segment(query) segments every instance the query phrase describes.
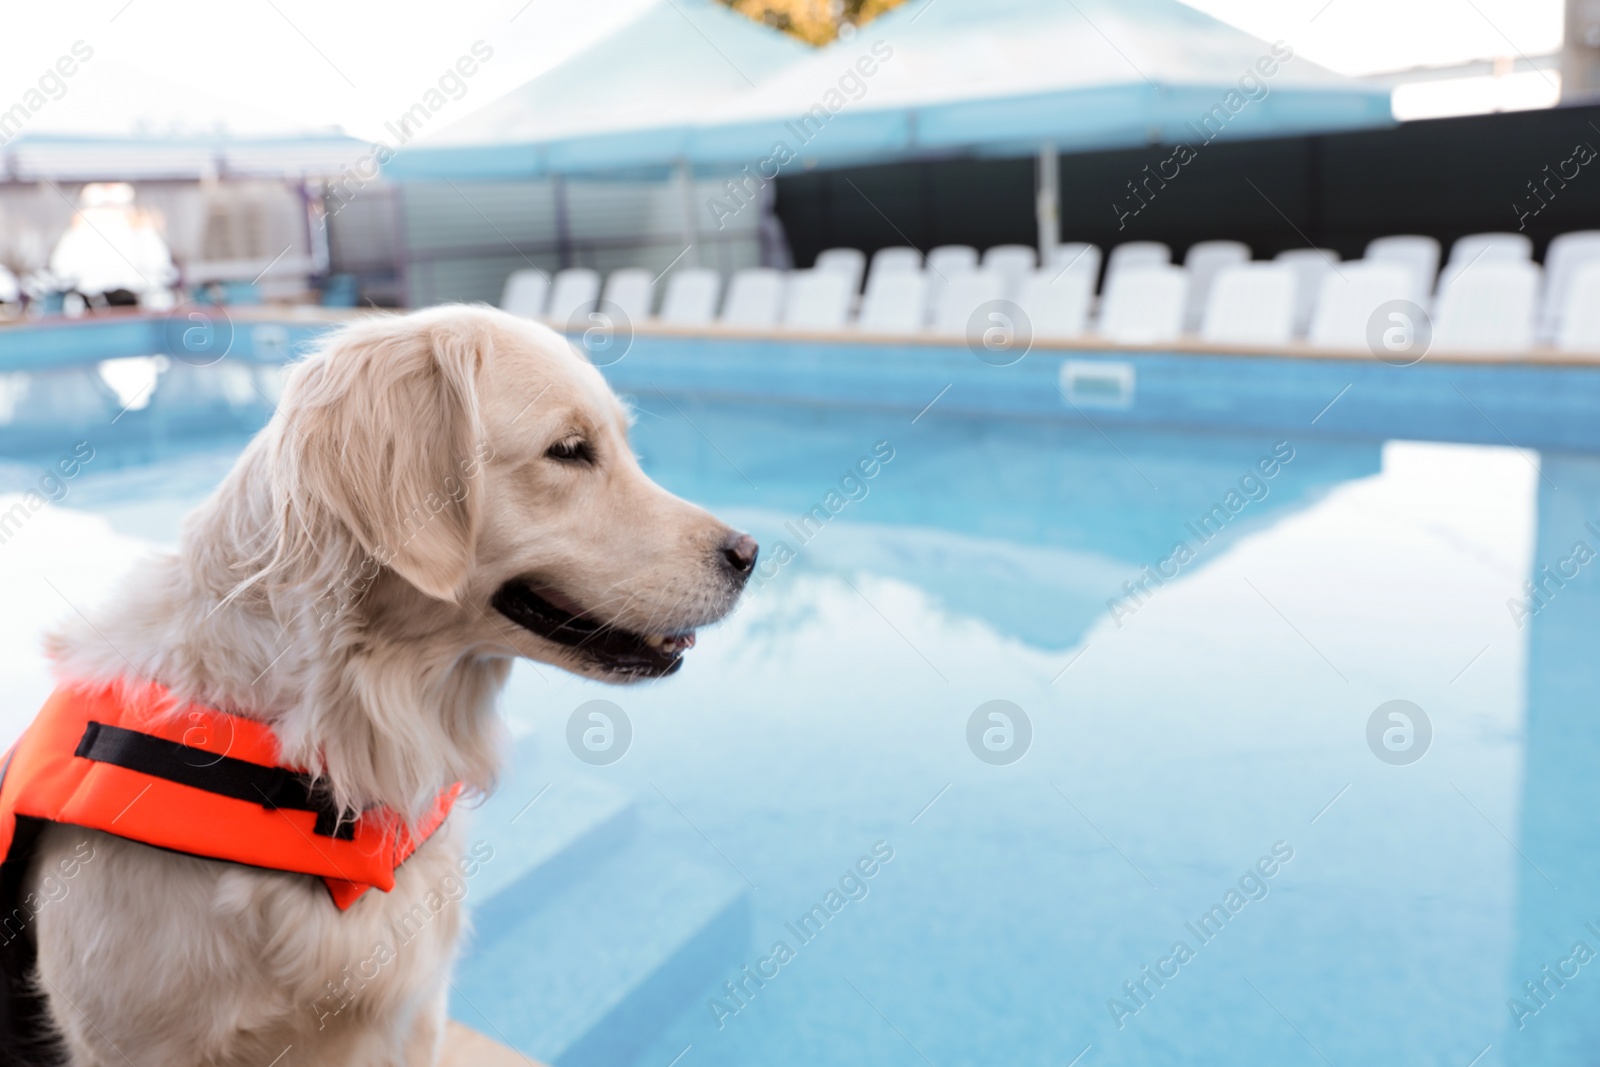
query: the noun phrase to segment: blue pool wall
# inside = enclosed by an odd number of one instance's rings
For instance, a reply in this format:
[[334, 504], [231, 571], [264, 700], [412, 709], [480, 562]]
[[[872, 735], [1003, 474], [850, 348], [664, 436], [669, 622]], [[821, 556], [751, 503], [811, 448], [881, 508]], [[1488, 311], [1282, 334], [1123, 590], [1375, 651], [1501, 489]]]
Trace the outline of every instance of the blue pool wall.
[[[1453, 362], [1425, 359], [1413, 366], [1392, 366], [1374, 359], [1151, 350], [1034, 349], [1009, 367], [986, 364], [963, 344], [640, 334], [604, 372], [620, 391], [908, 410], [915, 414], [932, 404], [944, 412], [1076, 422], [1101, 427], [1132, 425], [1378, 439], [1412, 438], [1575, 451], [1600, 451], [1600, 366], [1581, 363]], [[270, 416], [275, 396], [263, 375], [309, 347], [336, 323], [306, 320], [217, 322], [213, 348], [188, 361], [175, 359], [148, 406], [123, 415], [107, 430], [119, 406], [91, 371], [101, 359], [182, 351], [183, 321], [155, 318], [0, 329], [0, 374], [25, 372], [47, 403], [25, 403], [0, 425], [0, 454], [47, 453], [65, 437], [93, 432], [118, 441], [257, 429]], [[223, 388], [223, 375], [244, 373], [255, 384]]]

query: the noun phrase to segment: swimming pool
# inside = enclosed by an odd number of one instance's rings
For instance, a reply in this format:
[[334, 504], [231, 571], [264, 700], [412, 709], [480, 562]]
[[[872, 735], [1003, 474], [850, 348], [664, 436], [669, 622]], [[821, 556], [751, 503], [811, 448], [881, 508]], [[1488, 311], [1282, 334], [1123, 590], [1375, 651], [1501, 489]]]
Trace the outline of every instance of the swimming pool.
[[[617, 690], [519, 664], [502, 704], [520, 739], [513, 768], [473, 831], [495, 850], [467, 891], [478, 929], [456, 980], [456, 1017], [555, 1064], [1129, 1064], [1587, 1064], [1600, 1044], [1600, 857], [1597, 795], [1600, 589], [1587, 554], [1600, 548], [1600, 456], [1432, 441], [1425, 419], [1392, 438], [1306, 429], [1194, 430], [926, 411], [716, 401], [635, 387], [637, 449], [655, 478], [757, 534], [766, 559], [741, 609], [703, 639], [675, 678]], [[139, 540], [170, 540], [180, 513], [219, 477], [236, 442], [160, 450], [146, 466], [87, 468], [61, 506], [106, 520], [57, 516], [118, 547], [95, 562], [18, 537], [0, 556], [14, 590], [36, 570], [90, 596], [92, 571]], [[64, 610], [47, 589], [19, 599], [33, 623]], [[28, 680], [15, 700], [37, 706]]]

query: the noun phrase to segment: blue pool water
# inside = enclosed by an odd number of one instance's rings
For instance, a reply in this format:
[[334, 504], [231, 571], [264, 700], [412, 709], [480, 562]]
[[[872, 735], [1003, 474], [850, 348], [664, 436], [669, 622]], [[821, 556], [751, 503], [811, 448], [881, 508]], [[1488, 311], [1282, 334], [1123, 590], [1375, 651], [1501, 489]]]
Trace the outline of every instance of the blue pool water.
[[[513, 769], [476, 824], [496, 855], [469, 890], [478, 929], [456, 980], [456, 1017], [555, 1064], [883, 1065], [1590, 1064], [1600, 1055], [1600, 899], [1599, 562], [1577, 562], [1576, 543], [1600, 550], [1600, 456], [1429, 441], [1425, 424], [1400, 441], [1279, 432], [1196, 432], [900, 411], [719, 403], [639, 389], [636, 446], [653, 477], [757, 534], [768, 562], [736, 615], [704, 635], [678, 677], [618, 690], [519, 664], [503, 704], [519, 738]], [[180, 514], [216, 481], [238, 444], [222, 442], [85, 471], [60, 508], [102, 518], [81, 535], [121, 547], [173, 538]], [[53, 574], [69, 596], [89, 595], [82, 556], [19, 539], [0, 553], [12, 589]], [[1369, 745], [1369, 719], [1391, 700], [1412, 701], [1432, 728], [1403, 735]], [[1526, 582], [1545, 566], [1573, 574], [1518, 618]], [[64, 610], [48, 591], [22, 599], [37, 626]], [[4, 710], [14, 717], [42, 683], [28, 676]], [[610, 725], [613, 749], [584, 747], [583, 730]], [[971, 719], [992, 700], [1015, 704], [1009, 720]], [[846, 479], [877, 448], [874, 476]]]

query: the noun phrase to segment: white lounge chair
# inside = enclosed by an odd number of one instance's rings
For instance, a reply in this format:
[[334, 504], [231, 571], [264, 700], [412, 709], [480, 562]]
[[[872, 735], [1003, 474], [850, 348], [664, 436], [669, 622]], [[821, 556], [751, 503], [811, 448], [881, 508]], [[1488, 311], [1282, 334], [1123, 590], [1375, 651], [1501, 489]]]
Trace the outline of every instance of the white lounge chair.
[[786, 281], [784, 273], [772, 268], [749, 268], [735, 272], [730, 282], [720, 320], [725, 325], [745, 327], [770, 327], [778, 324], [783, 304]]
[[1209, 343], [1269, 346], [1287, 344], [1294, 335], [1296, 275], [1293, 265], [1276, 262], [1245, 262], [1223, 267], [1213, 277], [1200, 331], [1201, 338]]
[[1531, 261], [1534, 243], [1526, 234], [1507, 232], [1491, 232], [1469, 235], [1456, 240], [1451, 247], [1448, 263], [1453, 265], [1478, 261], [1499, 260]]
[[1147, 267], [1163, 267], [1171, 264], [1171, 250], [1165, 243], [1151, 241], [1134, 241], [1114, 246], [1110, 251], [1107, 263], [1104, 282], [1101, 288], [1102, 298], [1109, 292], [1113, 280], [1123, 270]]
[[1560, 317], [1561, 327], [1555, 343], [1561, 351], [1600, 354], [1600, 260], [1593, 260], [1576, 267], [1568, 283], [1567, 302]]
[[920, 272], [923, 267], [923, 256], [916, 248], [899, 246], [879, 249], [872, 257], [864, 289], [869, 294], [882, 278], [909, 272]]
[[866, 255], [858, 249], [841, 247], [828, 249], [818, 254], [813, 269], [817, 271], [843, 274], [849, 278], [851, 294], [858, 292], [862, 285], [866, 264]]
[[982, 269], [999, 273], [1003, 279], [1006, 297], [1011, 298], [1018, 292], [1024, 278], [1038, 267], [1038, 256], [1036, 250], [1030, 246], [1017, 244], [1008, 244], [991, 247], [985, 251], [982, 260]]
[[1552, 342], [1560, 335], [1562, 320], [1571, 284], [1579, 269], [1589, 262], [1600, 261], [1600, 230], [1568, 232], [1552, 239], [1545, 256], [1545, 288], [1539, 335], [1543, 341]]
[[675, 325], [696, 326], [715, 322], [717, 303], [721, 288], [721, 277], [715, 270], [699, 268], [680, 268], [669, 276], [660, 311], [660, 321]]
[[967, 334], [975, 314], [984, 303], [1004, 299], [1006, 291], [1005, 278], [1000, 272], [988, 269], [970, 270], [952, 275], [942, 289], [938, 306], [933, 309], [932, 332], [945, 336], [962, 336]]
[[1426, 306], [1435, 284], [1440, 262], [1440, 243], [1432, 237], [1417, 235], [1391, 235], [1372, 240], [1365, 248], [1364, 261], [1398, 264], [1407, 270], [1411, 279], [1409, 291], [1400, 298], [1412, 300], [1420, 306]]
[[1314, 248], [1283, 250], [1273, 260], [1289, 266], [1295, 274], [1295, 292], [1293, 330], [1295, 336], [1303, 337], [1308, 333], [1312, 317], [1325, 277], [1333, 272], [1340, 259], [1336, 251]]
[[922, 271], [896, 271], [881, 277], [876, 285], [870, 285], [863, 299], [856, 327], [863, 332], [885, 334], [909, 334], [919, 332], [923, 328], [926, 294], [926, 277]]
[[925, 310], [930, 327], [938, 316], [942, 307], [945, 288], [952, 277], [978, 270], [979, 256], [975, 248], [964, 245], [946, 245], [932, 248], [927, 255]]
[[1024, 278], [1015, 301], [1027, 316], [1034, 337], [1042, 340], [1080, 338], [1086, 331], [1098, 270], [1094, 269], [1075, 267], [1068, 269], [1057, 268], [1035, 272]]
[[607, 277], [601, 301], [618, 307], [631, 322], [642, 322], [650, 317], [653, 300], [653, 276], [650, 271], [639, 268], [624, 268], [613, 272]]
[[548, 299], [551, 284], [549, 275], [541, 269], [522, 269], [514, 272], [506, 279], [500, 304], [501, 309], [510, 313], [529, 318], [539, 318], [543, 315]]
[[1415, 265], [1397, 261], [1362, 261], [1343, 263], [1337, 272], [1325, 276], [1307, 339], [1314, 346], [1332, 349], [1369, 350], [1368, 331], [1373, 316], [1381, 305], [1394, 300], [1414, 300], [1417, 275]]
[[1182, 268], [1167, 263], [1120, 268], [1108, 281], [1097, 332], [1112, 341], [1127, 344], [1158, 344], [1176, 340], [1181, 334], [1188, 279]]
[[1525, 353], [1533, 342], [1541, 270], [1531, 261], [1510, 259], [1491, 260], [1486, 255], [1443, 285], [1435, 305], [1431, 351], [1449, 352]]
[[1100, 248], [1094, 244], [1081, 242], [1071, 242], [1057, 245], [1051, 264], [1041, 264], [1041, 271], [1050, 271], [1052, 278], [1063, 270], [1088, 273], [1091, 277], [1091, 295], [1098, 282], [1102, 261], [1102, 253]]
[[955, 274], [977, 269], [979, 262], [979, 255], [974, 247], [963, 245], [946, 245], [933, 248], [928, 253], [926, 259], [926, 268], [931, 274], [949, 277]]
[[1190, 276], [1184, 318], [1184, 329], [1187, 334], [1199, 331], [1207, 309], [1207, 301], [1213, 279], [1218, 272], [1227, 267], [1251, 261], [1250, 247], [1242, 242], [1223, 240], [1201, 241], [1188, 248], [1183, 265]]
[[1107, 270], [1115, 270], [1127, 267], [1148, 266], [1162, 266], [1171, 264], [1172, 260], [1170, 247], [1164, 243], [1153, 241], [1134, 241], [1118, 244], [1111, 249]]
[[793, 272], [789, 277], [782, 321], [785, 327], [801, 330], [838, 330], [846, 326], [854, 293], [850, 274], [835, 270], [812, 269]]
[[571, 268], [561, 271], [555, 276], [549, 300], [543, 317], [559, 327], [566, 327], [575, 318], [592, 310], [598, 298], [600, 290], [600, 279], [597, 272], [588, 268]]
[[1531, 262], [1532, 240], [1521, 233], [1483, 233], [1460, 238], [1452, 246], [1449, 258], [1439, 277], [1435, 293], [1436, 300], [1450, 282], [1462, 272], [1493, 262]]

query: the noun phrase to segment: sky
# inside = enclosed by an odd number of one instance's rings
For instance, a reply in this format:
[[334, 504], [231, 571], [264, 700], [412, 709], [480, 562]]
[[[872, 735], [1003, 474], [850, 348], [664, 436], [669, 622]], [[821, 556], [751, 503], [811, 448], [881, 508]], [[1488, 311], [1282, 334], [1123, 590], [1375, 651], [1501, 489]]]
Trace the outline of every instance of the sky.
[[[453, 121], [529, 80], [624, 23], [657, 0], [403, 0], [381, 4], [364, 0], [85, 0], [54, 4], [1, 0], [7, 33], [0, 36], [0, 113], [46, 79], [49, 98], [25, 127], [37, 132], [207, 132], [222, 124], [236, 134], [339, 128], [362, 138], [375, 138], [465, 56], [474, 72], [442, 116]], [[1560, 47], [1562, 0], [1189, 0], [1190, 5], [1263, 38], [1290, 40], [1299, 55], [1344, 73], [1359, 74], [1490, 57], [1544, 54]], [[65, 56], [74, 74], [57, 82], [51, 72]], [[86, 62], [72, 61], [74, 47], [92, 54]]]
[[1426, 66], [1442, 66], [1483, 58], [1545, 55], [1561, 47], [1564, 4], [1561, 0], [1188, 0], [1189, 5], [1267, 40], [1286, 39], [1295, 44], [1297, 53], [1342, 73], [1356, 75]]

